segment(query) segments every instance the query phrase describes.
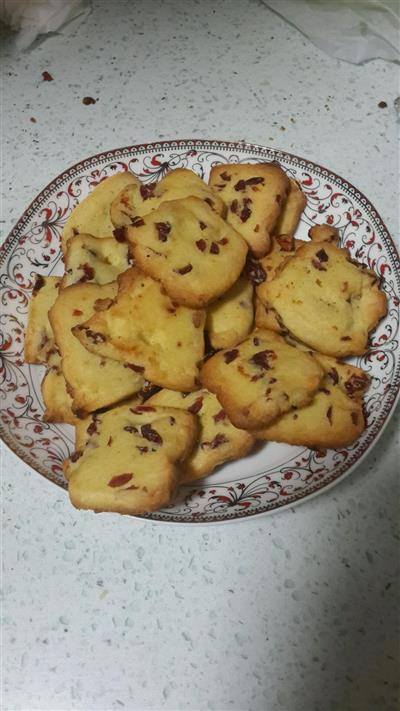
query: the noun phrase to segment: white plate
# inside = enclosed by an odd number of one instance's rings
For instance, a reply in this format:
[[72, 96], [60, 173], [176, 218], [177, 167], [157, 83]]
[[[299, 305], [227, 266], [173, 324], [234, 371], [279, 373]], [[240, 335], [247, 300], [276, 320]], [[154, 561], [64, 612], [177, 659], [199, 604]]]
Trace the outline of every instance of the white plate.
[[4, 243], [0, 257], [0, 279], [2, 340], [0, 346], [2, 359], [0, 393], [2, 400], [0, 432], [5, 442], [24, 462], [59, 486], [67, 488], [62, 472], [62, 461], [74, 449], [72, 427], [41, 422], [43, 407], [40, 389], [43, 367], [26, 365], [23, 360], [23, 337], [34, 272], [59, 275], [63, 272], [58, 238], [70, 212], [102, 179], [118, 171], [129, 170], [145, 182], [159, 180], [170, 168], [189, 167], [206, 180], [213, 164], [224, 162], [261, 162], [278, 161], [288, 174], [300, 181], [307, 198], [307, 206], [297, 233], [300, 238], [306, 238], [309, 227], [315, 223], [326, 222], [340, 229], [341, 242], [357, 260], [368, 264], [380, 277], [389, 302], [388, 315], [375, 330], [368, 355], [352, 360], [370, 374], [371, 386], [366, 397], [367, 428], [357, 442], [349, 448], [322, 453], [281, 444], [267, 443], [245, 458], [226, 465], [195, 485], [182, 486], [174, 504], [147, 517], [157, 521], [194, 523], [223, 522], [266, 513], [301, 501], [325, 489], [349, 473], [374, 444], [391, 414], [400, 389], [399, 320], [400, 280], [399, 255], [378, 213], [363, 194], [337, 175], [307, 160], [276, 150], [250, 144], [200, 140], [176, 140], [128, 147], [110, 151], [91, 157], [73, 166], [57, 177], [33, 200]]

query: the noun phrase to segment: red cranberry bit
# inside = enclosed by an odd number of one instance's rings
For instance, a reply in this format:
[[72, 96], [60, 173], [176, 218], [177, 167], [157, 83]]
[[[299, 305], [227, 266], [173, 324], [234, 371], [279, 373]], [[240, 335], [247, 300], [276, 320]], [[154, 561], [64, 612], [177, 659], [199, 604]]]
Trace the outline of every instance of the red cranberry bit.
[[321, 262], [316, 259], [313, 258], [311, 261], [313, 267], [318, 270], [321, 271], [327, 271], [325, 267], [321, 264]]
[[42, 77], [43, 81], [45, 81], [49, 82], [53, 81], [53, 77], [52, 76], [48, 71], [44, 71], [43, 73], [42, 71]]
[[201, 239], [196, 241], [196, 245], [199, 250], [203, 252], [206, 248], [206, 243], [204, 239]]
[[89, 105], [97, 103], [96, 102], [96, 100], [94, 98], [87, 96], [82, 99], [82, 103], [85, 105]]
[[153, 407], [148, 405], [142, 405], [135, 408], [130, 408], [130, 411], [134, 414], [141, 414], [145, 412], [154, 412], [157, 410]]
[[123, 430], [129, 433], [134, 434], [138, 433], [138, 429], [134, 426], [132, 425], [127, 425], [123, 427]]
[[141, 374], [144, 373], [144, 367], [134, 364], [129, 363], [125, 363], [123, 367], [128, 368], [136, 372]]
[[368, 382], [368, 378], [365, 376], [352, 375], [345, 383], [345, 388], [347, 393], [351, 398], [364, 390]]
[[239, 216], [241, 220], [243, 223], [247, 221], [251, 215], [252, 211], [248, 205], [252, 204], [252, 200], [249, 198], [244, 198], [243, 203], [243, 207], [241, 211]]
[[136, 446], [136, 450], [137, 448], [140, 453], [140, 454], [144, 454], [148, 452], [149, 450], [150, 449], [146, 446]]
[[217, 448], [223, 444], [228, 443], [229, 441], [226, 436], [220, 433], [218, 433], [211, 441], [202, 443], [201, 446], [202, 449], [213, 449]]
[[97, 421], [95, 417], [90, 424], [87, 429], [87, 434], [91, 435], [90, 436], [98, 432], [97, 427]]
[[233, 200], [230, 206], [230, 210], [233, 214], [237, 214], [239, 205], [237, 198], [236, 200]]
[[317, 252], [316, 251], [316, 256], [320, 261], [321, 262], [327, 262], [329, 258], [325, 250], [323, 249], [322, 249]]
[[290, 251], [294, 251], [295, 247], [294, 243], [294, 239], [292, 236], [288, 235], [277, 235], [275, 238], [280, 247], [281, 250], [289, 252]]
[[267, 359], [272, 359], [276, 358], [276, 354], [271, 350], [265, 350], [254, 354], [250, 359], [250, 363], [267, 370], [271, 368], [270, 364]]
[[169, 234], [171, 230], [171, 226], [170, 223], [166, 222], [159, 222], [154, 224], [158, 233], [158, 239], [162, 242], [166, 242]]
[[71, 454], [70, 459], [71, 462], [75, 462], [82, 456], [82, 452], [81, 450], [77, 450]]
[[143, 219], [139, 216], [136, 216], [132, 218], [131, 225], [129, 225], [136, 228], [144, 225], [145, 223]]
[[227, 182], [231, 181], [231, 176], [225, 171], [220, 174], [221, 179]]
[[82, 277], [79, 280], [80, 283], [92, 280], [95, 275], [95, 273], [94, 269], [88, 264], [89, 263], [79, 264], [78, 269], [83, 271], [84, 273]]
[[154, 197], [154, 192], [156, 185], [154, 182], [153, 184], [143, 185], [140, 186], [140, 194], [143, 200], [145, 200], [150, 199]]
[[200, 221], [199, 224], [199, 226], [202, 231], [206, 229], [207, 227], [207, 226], [204, 222]]
[[218, 244], [222, 245], [220, 246], [226, 246], [224, 245], [228, 244], [229, 240], [225, 237], [220, 240], [218, 240]]
[[333, 383], [333, 384], [337, 384], [339, 381], [339, 377], [336, 368], [332, 368], [328, 373], [328, 374], [331, 379]]
[[191, 264], [187, 264], [186, 266], [182, 267], [179, 269], [175, 269], [174, 271], [179, 274], [184, 275], [192, 271], [193, 267]]
[[86, 337], [92, 341], [95, 345], [97, 345], [106, 341], [106, 337], [102, 334], [94, 331], [86, 327], [79, 327], [79, 330], [83, 331], [86, 333]]
[[245, 268], [248, 276], [254, 285], [257, 285], [262, 283], [266, 280], [267, 276], [265, 271], [260, 262], [252, 257], [248, 255]]
[[133, 478], [133, 474], [131, 473], [122, 473], [124, 474], [117, 475], [111, 478], [107, 485], [114, 488], [120, 487], [129, 482]]
[[255, 346], [259, 346], [260, 342], [259, 338], [255, 337], [253, 339], [253, 343]]
[[247, 186], [252, 186], [260, 184], [264, 185], [264, 179], [261, 177], [255, 177], [245, 180], [240, 180], [236, 183], [234, 187], [235, 191], [243, 191], [245, 190]]
[[36, 295], [40, 289], [44, 286], [45, 286], [45, 280], [42, 275], [37, 275], [33, 289], [33, 295]]
[[349, 336], [344, 336], [339, 340], [344, 341], [350, 341], [351, 339], [351, 337]]
[[162, 437], [159, 434], [156, 430], [152, 428], [150, 424], [145, 424], [141, 426], [141, 433], [144, 438], [148, 440], [157, 444], [162, 445], [163, 441]]
[[238, 349], [233, 349], [233, 350], [225, 352], [223, 357], [226, 364], [228, 364], [235, 360], [239, 353]]
[[125, 228], [123, 227], [118, 227], [113, 230], [113, 235], [116, 240], [120, 243], [124, 243], [126, 241], [125, 232]]
[[203, 397], [198, 397], [194, 402], [188, 409], [188, 413], [189, 412], [193, 414], [197, 414], [201, 409], [203, 404]]
[[332, 406], [329, 406], [327, 410], [327, 411], [326, 415], [329, 422], [332, 426]]
[[227, 416], [224, 410], [222, 408], [217, 414], [213, 416], [214, 422], [217, 423], [222, 421], [226, 419]]
[[210, 253], [215, 254], [219, 254], [219, 248], [217, 243], [213, 242], [212, 241], [210, 248]]

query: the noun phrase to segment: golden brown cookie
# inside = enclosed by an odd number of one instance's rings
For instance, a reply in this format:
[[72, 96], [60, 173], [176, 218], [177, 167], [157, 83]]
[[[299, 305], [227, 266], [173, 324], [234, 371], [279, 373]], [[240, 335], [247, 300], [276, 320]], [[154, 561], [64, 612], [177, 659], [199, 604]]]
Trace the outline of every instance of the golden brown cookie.
[[313, 355], [323, 368], [325, 375], [320, 387], [310, 404], [285, 414], [280, 417], [267, 427], [253, 432], [257, 438], [262, 439], [319, 449], [347, 447], [355, 441], [365, 429], [362, 396], [369, 383], [369, 379], [366, 373], [360, 369], [346, 363], [341, 363], [332, 358], [314, 352]]
[[170, 297], [178, 303], [195, 308], [203, 307], [225, 293], [237, 280], [244, 266], [247, 252], [247, 245], [243, 238], [203, 201], [193, 196], [183, 200], [177, 200], [163, 203], [154, 211], [142, 217], [132, 226], [125, 228], [126, 236], [131, 246], [135, 262], [148, 275], [161, 282]]
[[43, 419], [46, 422], [66, 423], [74, 425], [79, 421], [72, 411], [72, 399], [68, 392], [66, 382], [62, 372], [60, 355], [56, 352], [49, 357], [48, 368], [41, 384], [41, 390], [45, 408]]
[[219, 195], [195, 173], [191, 169], [179, 168], [169, 172], [166, 176], [159, 181], [145, 184], [137, 183], [126, 186], [117, 196], [111, 205], [111, 220], [116, 227], [127, 226], [135, 222], [135, 218], [141, 217], [158, 208], [163, 202], [180, 199], [184, 199], [191, 196], [196, 197], [204, 201], [218, 214], [224, 216], [226, 212], [225, 206]]
[[49, 316], [56, 343], [62, 359], [62, 370], [68, 385], [68, 389], [73, 399], [73, 411], [80, 416], [93, 411], [111, 405], [138, 392], [142, 388], [144, 380], [141, 374], [136, 372], [116, 361], [98, 356], [86, 350], [70, 331], [73, 327], [88, 320], [95, 310], [97, 302], [111, 301], [116, 294], [118, 286], [114, 283], [101, 286], [92, 284], [77, 284], [61, 290], [57, 299], [50, 311]]
[[37, 274], [29, 306], [28, 319], [25, 335], [24, 353], [25, 361], [32, 364], [47, 363], [50, 354], [55, 351], [55, 346], [53, 334], [49, 320], [48, 313], [57, 298], [61, 277], [47, 276], [45, 277]]
[[78, 234], [89, 234], [99, 238], [107, 237], [111, 237], [113, 232], [114, 226], [110, 217], [110, 210], [112, 202], [120, 191], [125, 187], [129, 185], [140, 184], [138, 180], [129, 172], [121, 172], [107, 178], [99, 183], [86, 198], [81, 201], [73, 210], [65, 224], [61, 238], [61, 245], [64, 255], [66, 252], [66, 247], [70, 238]]
[[193, 446], [197, 435], [197, 422], [193, 414], [177, 409], [144, 405], [135, 407], [124, 405], [93, 417], [86, 431], [89, 437], [83, 450], [77, 450], [69, 459], [66, 466], [66, 475], [69, 482], [69, 495], [74, 507], [99, 511], [107, 511], [135, 515], [153, 511], [169, 504], [174, 494], [180, 478], [179, 464], [187, 457]]
[[376, 275], [368, 269], [363, 269], [351, 261], [347, 250], [338, 248], [327, 242], [321, 243], [307, 242], [297, 250], [295, 255], [285, 262], [273, 280], [264, 282], [263, 293], [266, 303], [277, 311], [284, 325], [293, 336], [315, 349], [325, 354], [339, 357], [364, 354], [368, 345], [368, 334], [386, 313], [386, 296], [379, 288]]
[[309, 229], [308, 234], [311, 241], [318, 243], [323, 242], [327, 242], [339, 246], [340, 242], [340, 235], [338, 229], [327, 224], [321, 224], [319, 225], [315, 225]]
[[232, 425], [215, 395], [204, 389], [194, 393], [180, 393], [164, 389], [146, 401], [150, 405], [172, 407], [183, 409], [198, 416], [200, 425], [199, 436], [193, 450], [182, 464], [182, 482], [192, 481], [207, 476], [218, 466], [225, 462], [245, 456], [253, 447], [255, 440], [253, 435]]
[[219, 193], [227, 208], [227, 221], [244, 237], [253, 253], [259, 257], [263, 257], [270, 249], [270, 236], [281, 213], [290, 185], [288, 177], [278, 164], [270, 163], [258, 164], [226, 164], [214, 166], [210, 171], [209, 184]]
[[307, 204], [307, 200], [298, 182], [294, 179], [290, 177], [289, 182], [290, 182], [288, 194], [281, 213], [274, 227], [274, 233], [278, 235], [284, 234], [293, 236], [299, 223], [301, 215]]
[[118, 294], [114, 302], [108, 308], [99, 311], [73, 329], [74, 334], [86, 349], [100, 356], [111, 358], [121, 362], [153, 383], [162, 387], [168, 387], [178, 390], [192, 390], [198, 388], [198, 365], [204, 354], [204, 336], [205, 312], [201, 310], [195, 310], [173, 303], [158, 282], [145, 275], [136, 268], [132, 268], [120, 276]]
[[320, 385], [323, 375], [323, 370], [313, 357], [287, 344], [283, 338], [274, 332], [265, 330], [255, 330], [253, 334], [234, 349], [220, 351], [205, 362], [201, 370], [201, 381], [208, 390], [214, 392], [232, 423], [238, 428], [247, 429], [262, 428], [275, 420], [279, 415], [309, 403]]
[[227, 348], [232, 347], [241, 341], [251, 332], [254, 323], [253, 286], [246, 275], [241, 275], [238, 280], [227, 292], [208, 307], [207, 312], [206, 327], [211, 345], [215, 349]]
[[64, 260], [65, 264], [65, 273], [61, 282], [61, 289], [76, 283], [92, 282], [101, 285], [115, 281], [118, 275], [129, 268], [128, 247], [127, 243], [120, 243], [113, 237], [98, 238], [88, 234], [79, 234], [69, 239]]

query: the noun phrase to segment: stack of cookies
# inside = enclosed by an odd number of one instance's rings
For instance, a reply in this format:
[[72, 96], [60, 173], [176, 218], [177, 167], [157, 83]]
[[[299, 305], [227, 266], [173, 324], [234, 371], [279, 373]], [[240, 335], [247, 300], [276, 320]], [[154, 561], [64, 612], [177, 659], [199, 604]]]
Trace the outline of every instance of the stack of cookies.
[[275, 163], [217, 165], [211, 171], [208, 185], [189, 169], [172, 170], [158, 183], [142, 183], [128, 172], [104, 179], [70, 215], [61, 238], [66, 273], [60, 277], [38, 275], [31, 301], [25, 343], [25, 361], [47, 365], [42, 387], [46, 422], [70, 423], [76, 427], [76, 449], [64, 465], [71, 501], [78, 508], [134, 514], [152, 511], [170, 504], [179, 483], [202, 478], [227, 461], [247, 455], [259, 439], [323, 449], [345, 447], [357, 439], [365, 427], [362, 397], [369, 383], [366, 373], [341, 359], [367, 352], [369, 334], [386, 312], [386, 299], [373, 272], [353, 262], [346, 249], [340, 249], [338, 231], [327, 225], [313, 226], [307, 242], [293, 238], [306, 202], [300, 186]]

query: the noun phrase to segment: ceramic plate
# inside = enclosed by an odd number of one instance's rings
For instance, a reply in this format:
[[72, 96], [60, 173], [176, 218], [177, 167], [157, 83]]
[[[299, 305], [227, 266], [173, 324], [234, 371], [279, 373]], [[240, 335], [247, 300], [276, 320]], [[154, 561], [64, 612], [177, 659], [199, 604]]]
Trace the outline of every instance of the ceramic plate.
[[40, 388], [44, 368], [25, 364], [23, 358], [24, 329], [34, 273], [59, 275], [63, 270], [59, 245], [59, 236], [71, 211], [102, 179], [119, 171], [130, 171], [146, 183], [158, 180], [171, 169], [179, 167], [190, 168], [207, 180], [211, 166], [223, 162], [261, 162], [278, 161], [286, 171], [300, 182], [307, 197], [307, 206], [297, 233], [300, 238], [306, 238], [309, 227], [315, 223], [326, 222], [340, 229], [341, 242], [357, 260], [365, 263], [379, 275], [389, 303], [388, 314], [373, 334], [368, 354], [352, 361], [369, 373], [372, 383], [366, 397], [367, 428], [360, 439], [350, 448], [323, 453], [276, 443], [265, 443], [249, 456], [219, 468], [214, 474], [194, 485], [182, 486], [174, 505], [147, 516], [156, 521], [195, 523], [200, 522], [223, 522], [266, 513], [287, 506], [291, 506], [325, 489], [349, 473], [374, 444], [393, 410], [400, 384], [399, 321], [400, 269], [398, 253], [377, 211], [359, 191], [339, 176], [307, 160], [272, 149], [249, 144], [199, 140], [178, 140], [127, 147], [95, 155], [75, 165], [56, 178], [34, 199], [14, 228], [2, 248], [0, 263], [1, 317], [1, 386], [2, 408], [0, 429], [3, 440], [24, 462], [59, 486], [66, 488], [61, 462], [73, 449], [73, 427], [47, 424], [40, 421], [43, 410]]

